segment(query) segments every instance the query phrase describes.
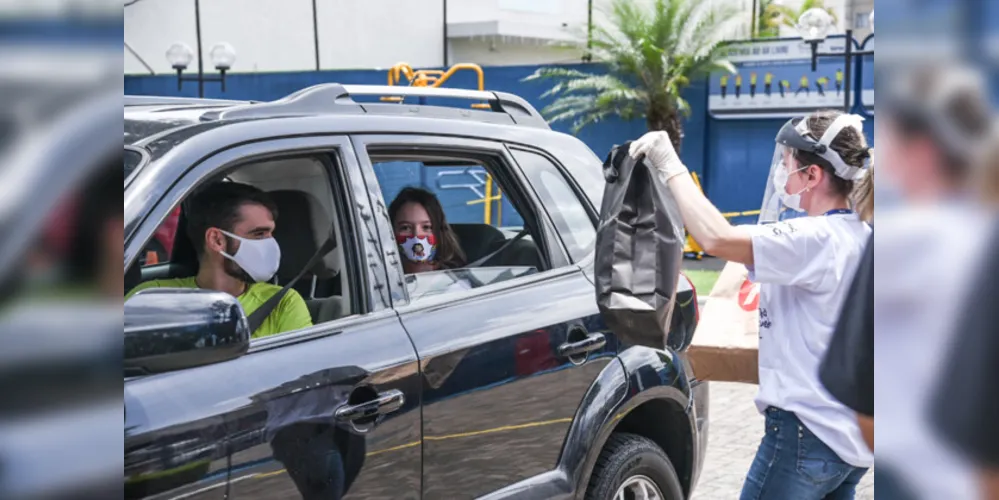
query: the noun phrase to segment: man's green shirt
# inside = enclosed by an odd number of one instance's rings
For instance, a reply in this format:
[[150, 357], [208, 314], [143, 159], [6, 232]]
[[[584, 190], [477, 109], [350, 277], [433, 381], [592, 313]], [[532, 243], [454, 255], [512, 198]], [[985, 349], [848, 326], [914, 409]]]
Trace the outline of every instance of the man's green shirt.
[[[312, 326], [311, 316], [304, 300], [295, 290], [289, 290], [277, 306], [258, 329], [252, 334], [253, 338], [264, 337], [280, 333], [292, 331]], [[267, 283], [256, 283], [249, 286], [247, 290], [237, 298], [248, 317], [271, 297], [280, 291], [281, 287]], [[198, 288], [194, 277], [185, 278], [154, 280], [142, 283], [133, 289], [126, 295], [125, 300], [141, 290], [153, 288]]]

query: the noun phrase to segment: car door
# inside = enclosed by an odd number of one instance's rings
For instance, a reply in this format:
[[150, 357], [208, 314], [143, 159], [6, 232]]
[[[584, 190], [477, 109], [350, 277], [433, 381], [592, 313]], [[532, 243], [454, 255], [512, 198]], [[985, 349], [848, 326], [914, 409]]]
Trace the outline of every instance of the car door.
[[[419, 498], [421, 477], [420, 404], [419, 370], [415, 351], [394, 310], [386, 287], [387, 276], [370, 204], [350, 142], [342, 138], [317, 136], [258, 141], [217, 152], [185, 151], [182, 144], [168, 160], [181, 162], [193, 157], [210, 156], [181, 177], [161, 198], [153, 199], [151, 192], [126, 194], [126, 200], [150, 200], [144, 219], [126, 242], [126, 263], [134, 261], [161, 221], [197, 183], [249, 158], [269, 158], [297, 152], [328, 155], [335, 167], [330, 174], [341, 210], [348, 264], [353, 293], [352, 310], [343, 317], [302, 330], [253, 340], [246, 355], [231, 361], [174, 372], [133, 377], [125, 380], [125, 461], [126, 493], [131, 479], [146, 481], [133, 489], [130, 498], [338, 498], [341, 490], [344, 498]], [[154, 172], [185, 171], [187, 166], [153, 165]], [[158, 184], [152, 179], [139, 183], [151, 190]]]
[[[534, 227], [531, 237], [547, 252], [548, 267], [537, 273], [434, 297], [410, 297], [410, 304], [395, 306], [418, 351], [422, 371], [424, 464], [423, 491], [426, 498], [470, 498], [486, 494], [555, 469], [570, 425], [587, 389], [617, 353], [616, 341], [600, 320], [593, 296], [593, 285], [570, 258], [547, 213], [504, 144], [491, 141], [436, 137], [354, 136], [354, 142], [373, 196], [383, 193], [372, 170], [372, 153], [398, 159], [407, 154], [439, 158], [461, 165], [466, 157], [491, 164], [493, 176], [503, 184], [504, 196], [514, 201], [526, 224]], [[487, 281], [498, 269], [485, 267], [466, 271], [474, 280]], [[386, 247], [395, 244], [393, 234], [381, 235]], [[592, 219], [587, 221], [591, 234], [595, 231]], [[586, 252], [592, 254], [592, 240]]]

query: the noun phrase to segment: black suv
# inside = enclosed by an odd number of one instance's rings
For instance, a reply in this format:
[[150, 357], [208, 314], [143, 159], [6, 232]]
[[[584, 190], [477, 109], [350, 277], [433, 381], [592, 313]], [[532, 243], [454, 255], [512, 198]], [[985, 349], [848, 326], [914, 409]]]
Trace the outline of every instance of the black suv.
[[[517, 96], [495, 92], [323, 84], [268, 103], [126, 96], [124, 101], [125, 173], [124, 195], [126, 291], [147, 280], [191, 276], [197, 272], [196, 252], [185, 232], [184, 200], [203, 184], [229, 181], [247, 183], [270, 193], [279, 209], [275, 236], [284, 251], [275, 283], [292, 285], [305, 298], [316, 326], [250, 341], [246, 317], [235, 297], [204, 290], [149, 289], [125, 303], [125, 496], [187, 499], [342, 498], [582, 498], [688, 498], [697, 481], [707, 437], [707, 384], [696, 382], [684, 355], [698, 320], [696, 293], [683, 275], [666, 350], [623, 345], [598, 314], [593, 283], [593, 248], [603, 185], [601, 162], [579, 139], [552, 131], [533, 107]], [[440, 187], [464, 174], [500, 189], [502, 200], [483, 221], [448, 217], [472, 267], [405, 276], [386, 208], [400, 185], [418, 183]], [[145, 262], [146, 249], [163, 223], [179, 227], [165, 261]], [[331, 237], [336, 246], [308, 270], [307, 263]], [[464, 211], [471, 202], [444, 202], [445, 210]]]

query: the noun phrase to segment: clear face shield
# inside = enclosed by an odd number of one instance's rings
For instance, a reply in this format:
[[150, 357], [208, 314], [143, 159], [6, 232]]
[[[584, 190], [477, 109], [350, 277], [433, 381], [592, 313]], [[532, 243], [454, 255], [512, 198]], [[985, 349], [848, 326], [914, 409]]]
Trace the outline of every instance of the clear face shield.
[[800, 211], [800, 207], [789, 206], [787, 202], [796, 193], [788, 192], [787, 182], [795, 166], [795, 161], [792, 156], [794, 150], [778, 143], [771, 163], [758, 223], [762, 224], [776, 222], [806, 216], [807, 214]]
[[845, 179], [858, 180], [867, 173], [866, 164], [863, 169], [847, 165], [829, 145], [844, 127], [853, 126], [861, 135], [863, 118], [856, 115], [840, 115], [830, 126], [824, 135], [818, 139], [809, 131], [807, 118], [795, 118], [786, 123], [777, 134], [775, 150], [771, 163], [758, 223], [763, 224], [777, 222], [807, 216], [801, 206], [801, 196], [804, 192], [799, 192], [789, 186], [788, 180], [806, 165], [798, 165], [794, 157], [795, 150], [809, 152], [823, 158], [834, 168], [836, 175]]

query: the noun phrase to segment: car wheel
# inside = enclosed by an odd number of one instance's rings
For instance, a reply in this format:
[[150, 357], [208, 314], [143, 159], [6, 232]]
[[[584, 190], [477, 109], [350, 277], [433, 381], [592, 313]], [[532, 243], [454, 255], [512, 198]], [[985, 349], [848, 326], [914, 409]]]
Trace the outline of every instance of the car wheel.
[[649, 439], [634, 434], [612, 434], [599, 457], [590, 480], [586, 496], [586, 500], [680, 500], [685, 497], [678, 477], [668, 457], [662, 449]]

